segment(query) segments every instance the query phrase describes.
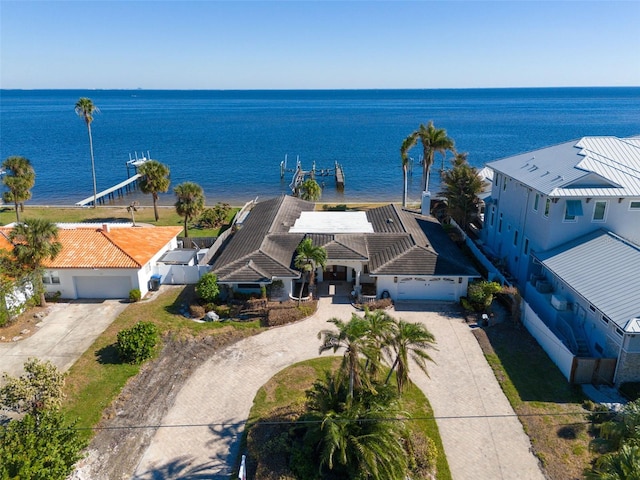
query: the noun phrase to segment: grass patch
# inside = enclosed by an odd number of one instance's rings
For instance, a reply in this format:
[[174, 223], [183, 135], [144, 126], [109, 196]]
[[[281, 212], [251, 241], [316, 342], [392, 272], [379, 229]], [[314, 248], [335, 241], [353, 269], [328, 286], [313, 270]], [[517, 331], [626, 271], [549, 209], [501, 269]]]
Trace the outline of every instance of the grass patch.
[[[21, 219], [38, 218], [44, 218], [55, 223], [122, 222], [131, 222], [132, 218], [126, 206], [100, 206], [96, 208], [66, 207], [33, 207], [25, 206], [25, 211], [21, 213]], [[136, 224], [150, 224], [156, 226], [183, 226], [183, 218], [178, 215], [173, 207], [159, 207], [159, 220], [155, 222], [153, 207], [149, 206], [139, 207], [135, 215]], [[229, 226], [225, 225], [215, 229], [202, 229], [189, 226], [189, 237], [208, 237], [217, 236]], [[15, 209], [9, 207], [0, 208], [0, 225], [5, 225], [16, 221]], [[239, 208], [232, 208], [227, 219], [228, 224], [237, 212]]]
[[579, 386], [570, 385], [540, 346], [524, 327], [504, 322], [494, 327], [474, 332], [494, 373], [532, 442], [533, 449], [544, 467], [549, 479], [562, 480], [569, 478], [582, 478], [584, 469], [589, 468], [594, 456], [589, 450], [590, 435], [588, 427], [587, 411], [582, 406], [585, 398]]
[[69, 418], [79, 418], [78, 427], [87, 429], [87, 438], [92, 435], [92, 429], [101, 419], [104, 411], [118, 395], [128, 380], [139, 373], [141, 366], [121, 363], [115, 346], [118, 332], [131, 327], [140, 320], [152, 322], [157, 325], [161, 336], [171, 335], [185, 338], [197, 336], [222, 334], [231, 329], [245, 329], [260, 331], [259, 321], [249, 322], [219, 322], [197, 323], [179, 314], [183, 302], [194, 287], [166, 287], [152, 300], [145, 300], [128, 306], [100, 336], [88, 350], [76, 361], [67, 374], [65, 388], [66, 397], [62, 408]]
[[[293, 421], [305, 411], [306, 392], [313, 384], [315, 380], [322, 377], [327, 370], [336, 370], [339, 366], [341, 357], [323, 357], [295, 364], [279, 372], [266, 383], [257, 393], [250, 413], [244, 439], [239, 451], [247, 451], [247, 435], [251, 435], [252, 427], [256, 422], [268, 420], [286, 420]], [[437, 480], [451, 480], [451, 475], [433, 412], [427, 398], [417, 387], [411, 386], [403, 395], [402, 406], [414, 419], [409, 421], [408, 425], [411, 431], [430, 437], [435, 443], [438, 449], [437, 468]], [[275, 426], [269, 434], [263, 426], [259, 434], [262, 440], [273, 444], [273, 449], [267, 449], [270, 453], [283, 448], [280, 444], [287, 435], [282, 426]], [[269, 478], [290, 479], [287, 473], [272, 471]], [[258, 462], [265, 461], [259, 458], [259, 453], [250, 449], [249, 456]], [[280, 463], [281, 467], [286, 470], [286, 464]], [[264, 449], [264, 441], [258, 442]], [[278, 465], [277, 459], [274, 465]]]

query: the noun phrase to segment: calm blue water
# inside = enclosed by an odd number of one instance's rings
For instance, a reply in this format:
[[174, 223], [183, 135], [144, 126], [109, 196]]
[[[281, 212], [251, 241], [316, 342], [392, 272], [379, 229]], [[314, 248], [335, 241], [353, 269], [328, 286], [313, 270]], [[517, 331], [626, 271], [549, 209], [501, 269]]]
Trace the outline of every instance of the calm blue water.
[[[258, 196], [264, 198], [288, 192], [289, 173], [281, 183], [279, 165], [287, 153], [290, 166], [294, 166], [297, 155], [307, 170], [314, 160], [318, 168], [331, 167], [336, 160], [344, 166], [347, 183], [343, 193], [336, 192], [332, 180], [327, 180], [321, 202], [401, 201], [402, 185], [399, 148], [404, 138], [422, 123], [432, 120], [455, 140], [458, 151], [468, 151], [470, 163], [480, 167], [489, 161], [590, 135], [630, 136], [640, 134], [640, 87], [620, 88], [479, 89], [462, 90], [268, 91], [79, 91], [73, 90], [27, 91], [0, 90], [0, 159], [19, 154], [30, 159], [36, 170], [36, 183], [30, 204], [72, 204], [93, 194], [86, 124], [73, 112], [78, 97], [88, 96], [100, 109], [92, 124], [98, 191], [127, 179], [125, 163], [134, 152], [147, 152], [171, 168], [172, 187], [184, 181], [195, 181], [204, 188], [208, 203], [223, 201], [238, 204]], [[410, 187], [410, 199], [419, 200], [420, 165], [416, 165]], [[162, 196], [162, 204], [174, 203], [172, 192]], [[439, 178], [434, 173], [430, 190], [437, 191]], [[417, 161], [422, 150], [418, 147], [411, 153]], [[139, 195], [141, 202], [151, 204], [150, 197]], [[437, 156], [434, 172], [441, 166], [441, 158]], [[131, 202], [131, 195], [120, 203]]]

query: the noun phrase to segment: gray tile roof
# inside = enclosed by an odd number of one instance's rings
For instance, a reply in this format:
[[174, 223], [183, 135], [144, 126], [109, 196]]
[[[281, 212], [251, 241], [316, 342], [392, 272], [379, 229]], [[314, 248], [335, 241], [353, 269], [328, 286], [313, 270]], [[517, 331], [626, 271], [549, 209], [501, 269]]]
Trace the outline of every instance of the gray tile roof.
[[585, 299], [620, 327], [627, 330], [634, 325], [633, 319], [640, 318], [640, 282], [638, 278], [640, 271], [640, 247], [606, 230], [598, 230], [551, 250], [534, 254], [542, 263], [544, 267], [560, 278]]
[[633, 197], [640, 196], [640, 137], [627, 138], [607, 137], [584, 137], [584, 138], [491, 162], [486, 165], [493, 170], [504, 174], [546, 195], [553, 197]]
[[242, 228], [232, 236], [228, 244], [212, 266], [220, 281], [232, 283], [253, 283], [269, 281], [274, 277], [287, 278], [299, 278], [299, 273], [293, 266], [297, 246], [305, 236], [311, 238], [314, 245], [324, 246], [330, 261], [369, 261], [369, 270], [372, 275], [445, 275], [478, 276], [477, 272], [464, 258], [437, 221], [403, 210], [394, 204], [368, 210], [366, 214], [374, 229], [374, 233], [354, 234], [287, 233], [302, 211], [311, 211], [314, 204], [291, 197], [280, 197], [257, 204], [246, 219]]

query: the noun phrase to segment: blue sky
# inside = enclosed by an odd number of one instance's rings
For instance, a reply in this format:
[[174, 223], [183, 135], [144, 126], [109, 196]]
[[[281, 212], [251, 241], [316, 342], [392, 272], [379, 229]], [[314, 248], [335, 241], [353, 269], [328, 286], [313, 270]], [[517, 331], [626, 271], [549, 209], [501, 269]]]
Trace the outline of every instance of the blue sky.
[[14, 1], [0, 0], [0, 88], [289, 89], [530, 87], [547, 86], [640, 86], [640, 1], [496, 1], [350, 1], [223, 2], [211, 1]]

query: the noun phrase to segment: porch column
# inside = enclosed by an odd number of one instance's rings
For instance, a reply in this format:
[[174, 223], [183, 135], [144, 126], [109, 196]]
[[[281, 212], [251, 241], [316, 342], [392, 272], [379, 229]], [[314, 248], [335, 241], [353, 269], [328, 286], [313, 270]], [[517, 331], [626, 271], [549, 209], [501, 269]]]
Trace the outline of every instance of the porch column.
[[359, 288], [360, 284], [360, 280], [361, 272], [360, 270], [356, 270], [355, 287], [357, 289]]

